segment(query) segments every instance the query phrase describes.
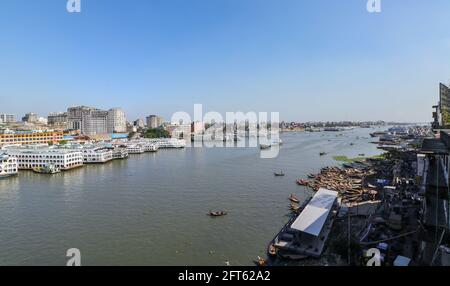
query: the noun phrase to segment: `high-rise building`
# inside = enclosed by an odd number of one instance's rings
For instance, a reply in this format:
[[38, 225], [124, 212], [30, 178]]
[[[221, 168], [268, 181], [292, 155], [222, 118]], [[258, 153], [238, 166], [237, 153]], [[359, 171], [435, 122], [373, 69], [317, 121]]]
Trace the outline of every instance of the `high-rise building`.
[[22, 119], [23, 122], [32, 123], [37, 123], [38, 121], [38, 115], [34, 113], [27, 113]]
[[122, 109], [118, 108], [113, 108], [108, 111], [108, 133], [121, 133], [126, 132], [127, 128], [126, 123], [126, 118], [125, 113]]
[[67, 112], [57, 112], [53, 113], [50, 113], [47, 117], [47, 123], [50, 125], [58, 125], [67, 124]]
[[138, 119], [134, 121], [133, 125], [138, 128], [144, 128], [145, 126], [145, 121], [142, 119]]
[[16, 120], [15, 115], [11, 114], [0, 114], [0, 123], [12, 123], [16, 122]]
[[72, 107], [68, 108], [67, 115], [68, 124], [67, 128], [71, 130], [78, 130], [82, 131], [82, 122], [83, 114], [86, 113], [90, 112], [93, 108], [88, 107], [84, 106], [80, 106], [76, 107]]
[[82, 129], [81, 127], [82, 134], [89, 135], [94, 135], [105, 134], [109, 133], [108, 126], [108, 116], [109, 112], [107, 111], [99, 110], [95, 109], [97, 110], [92, 110], [83, 114], [82, 119]]
[[67, 113], [68, 129], [75, 130], [80, 130], [81, 134], [88, 135], [88, 136], [112, 133], [117, 132], [126, 132], [126, 119], [125, 114], [122, 109], [116, 108], [106, 111], [94, 108], [83, 106], [73, 107], [69, 108]]
[[147, 127], [152, 129], [160, 127], [163, 123], [163, 118], [159, 117], [155, 115], [151, 115], [146, 118], [147, 122]]
[[441, 83], [440, 86], [440, 107], [439, 109], [441, 113], [442, 127], [446, 128], [450, 128], [450, 88], [447, 86]]

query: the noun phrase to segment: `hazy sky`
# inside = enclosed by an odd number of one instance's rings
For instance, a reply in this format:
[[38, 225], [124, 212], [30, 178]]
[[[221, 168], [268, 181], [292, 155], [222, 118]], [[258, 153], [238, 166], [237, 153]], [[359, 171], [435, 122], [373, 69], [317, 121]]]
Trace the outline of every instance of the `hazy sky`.
[[53, 111], [64, 111], [70, 105], [87, 105], [101, 108], [122, 107], [130, 120], [152, 114], [159, 114], [167, 119], [176, 111], [192, 112], [194, 103], [202, 103], [205, 109], [224, 113], [228, 111], [279, 111], [282, 120], [310, 121], [329, 120], [364, 120], [431, 121], [431, 106], [438, 101], [438, 82], [450, 82], [450, 0], [382, 0], [382, 14], [369, 14], [366, 9], [366, 0], [82, 0], [82, 11], [79, 15], [66, 13], [66, 0], [0, 0], [0, 112], [14, 113], [19, 117], [31, 111], [44, 115]]

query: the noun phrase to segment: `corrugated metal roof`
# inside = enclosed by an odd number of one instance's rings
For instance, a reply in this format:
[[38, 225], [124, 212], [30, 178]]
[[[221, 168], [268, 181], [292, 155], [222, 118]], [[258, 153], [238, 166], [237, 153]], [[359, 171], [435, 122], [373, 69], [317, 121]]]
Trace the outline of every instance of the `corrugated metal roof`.
[[297, 230], [316, 236], [320, 234], [333, 205], [338, 196], [338, 192], [333, 191], [321, 188], [314, 196], [313, 198], [293, 223], [292, 222], [291, 228]]
[[422, 144], [421, 153], [441, 154], [449, 154], [448, 150], [445, 145], [440, 139], [430, 138], [425, 138]]

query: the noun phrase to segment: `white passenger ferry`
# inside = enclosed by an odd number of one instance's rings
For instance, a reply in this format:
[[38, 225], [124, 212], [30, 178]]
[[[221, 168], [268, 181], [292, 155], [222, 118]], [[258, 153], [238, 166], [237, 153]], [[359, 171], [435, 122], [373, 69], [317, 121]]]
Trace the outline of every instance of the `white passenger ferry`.
[[0, 179], [16, 175], [18, 174], [18, 167], [17, 158], [4, 154], [0, 154]]

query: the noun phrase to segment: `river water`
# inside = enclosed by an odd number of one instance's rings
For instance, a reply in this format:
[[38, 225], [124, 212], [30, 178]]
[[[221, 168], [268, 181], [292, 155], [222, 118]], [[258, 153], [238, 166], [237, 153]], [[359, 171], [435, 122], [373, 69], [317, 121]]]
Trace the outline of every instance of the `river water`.
[[[295, 184], [296, 179], [305, 177], [307, 173], [319, 171], [322, 167], [340, 164], [331, 157], [338, 155], [355, 157], [362, 152], [368, 156], [380, 154], [369, 135], [375, 129], [357, 129], [343, 132], [299, 133], [285, 133], [280, 136], [284, 141], [277, 159], [260, 159], [258, 148], [187, 148], [183, 150], [160, 150], [156, 153], [130, 155], [130, 159], [99, 165], [89, 165], [82, 168], [50, 176], [23, 171], [17, 177], [0, 180], [0, 265], [66, 265], [66, 251], [70, 248], [78, 248], [81, 252], [81, 263], [86, 265], [225, 265], [226, 260], [232, 265], [252, 265], [252, 260], [259, 255], [264, 257], [267, 244], [288, 220], [288, 197], [292, 192], [304, 201], [312, 192]], [[205, 214], [212, 209], [227, 210], [229, 215], [219, 218], [210, 218]], [[286, 173], [286, 177], [274, 177], [273, 172], [281, 169]], [[321, 151], [330, 153], [322, 157], [318, 156]]]

